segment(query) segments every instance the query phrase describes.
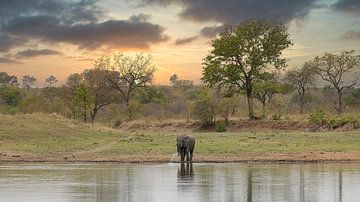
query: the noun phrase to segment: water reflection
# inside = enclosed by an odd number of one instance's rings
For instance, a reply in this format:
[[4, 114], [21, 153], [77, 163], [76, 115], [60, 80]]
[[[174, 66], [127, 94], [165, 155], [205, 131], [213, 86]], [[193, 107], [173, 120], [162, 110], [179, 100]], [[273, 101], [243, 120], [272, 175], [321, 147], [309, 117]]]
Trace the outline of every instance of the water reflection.
[[324, 164], [199, 164], [183, 163], [179, 164], [142, 165], [137, 164], [0, 164], [0, 201], [360, 201], [360, 163]]
[[191, 163], [180, 163], [180, 166], [179, 166], [177, 174], [178, 178], [178, 179], [187, 180], [192, 180], [194, 176], [193, 175], [193, 164]]

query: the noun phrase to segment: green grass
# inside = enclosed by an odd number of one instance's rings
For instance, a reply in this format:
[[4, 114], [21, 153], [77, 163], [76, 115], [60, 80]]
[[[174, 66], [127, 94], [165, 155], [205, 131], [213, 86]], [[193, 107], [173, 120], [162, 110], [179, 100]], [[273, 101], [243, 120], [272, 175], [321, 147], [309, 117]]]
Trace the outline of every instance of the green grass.
[[[63, 158], [64, 156], [78, 153], [87, 154], [95, 154], [99, 157], [105, 157], [109, 158], [130, 155], [170, 155], [176, 152], [175, 143], [175, 136], [180, 133], [161, 131], [140, 131], [130, 132], [111, 129], [99, 126], [94, 126], [63, 118], [56, 115], [34, 114], [36, 115], [18, 115], [12, 116], [0, 115], [0, 153], [17, 153], [35, 157], [59, 157]], [[248, 153], [277, 152], [305, 152], [316, 151], [333, 152], [360, 151], [360, 135], [359, 131], [351, 131], [349, 132], [320, 132], [316, 133], [306, 132], [261, 132], [257, 133], [247, 132], [227, 132], [221, 133], [197, 132], [191, 133], [196, 139], [196, 154], [204, 156], [234, 155]]]

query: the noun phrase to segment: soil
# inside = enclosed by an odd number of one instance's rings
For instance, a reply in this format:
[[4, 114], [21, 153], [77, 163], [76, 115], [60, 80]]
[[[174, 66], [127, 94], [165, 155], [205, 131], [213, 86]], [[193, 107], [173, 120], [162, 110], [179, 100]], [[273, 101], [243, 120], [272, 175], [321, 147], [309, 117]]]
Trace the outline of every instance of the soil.
[[[257, 162], [282, 163], [305, 162], [360, 162], [360, 151], [355, 152], [322, 152], [282, 153], [277, 152], [257, 153], [247, 153], [239, 155], [208, 155], [204, 156], [200, 155], [194, 155], [193, 162], [199, 163], [204, 162], [213, 162], [217, 163], [232, 162]], [[95, 155], [97, 154], [86, 155], [82, 154], [66, 156], [48, 156], [39, 157], [26, 155], [6, 153], [0, 153], [0, 162], [108, 162], [131, 163], [158, 163], [179, 162], [178, 158], [174, 159], [172, 155], [158, 155], [154, 156], [146, 155], [132, 155], [102, 158]]]

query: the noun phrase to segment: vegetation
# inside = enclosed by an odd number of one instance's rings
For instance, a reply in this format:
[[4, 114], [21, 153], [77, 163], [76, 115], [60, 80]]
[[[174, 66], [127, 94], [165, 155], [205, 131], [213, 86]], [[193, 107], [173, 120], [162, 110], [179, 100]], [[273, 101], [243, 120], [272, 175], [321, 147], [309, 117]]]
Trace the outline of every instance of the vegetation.
[[295, 69], [289, 70], [286, 74], [285, 81], [291, 86], [297, 90], [298, 96], [299, 110], [300, 114], [303, 114], [304, 110], [305, 102], [305, 97], [306, 93], [309, 88], [314, 86], [315, 78], [313, 69], [310, 67], [310, 63], [308, 62], [306, 63], [305, 63], [301, 69]]
[[[96, 125], [92, 126], [81, 122], [63, 118], [57, 115], [34, 114], [32, 115], [17, 115], [13, 116], [5, 115], [0, 115], [0, 121], [2, 125], [0, 129], [0, 154], [0, 159], [17, 160], [37, 160], [68, 161], [83, 160], [91, 161], [102, 160], [143, 161], [157, 160], [169, 161], [172, 154], [176, 153], [175, 138], [178, 132], [163, 131], [159, 129], [143, 131], [139, 129], [134, 131], [115, 130]], [[218, 133], [210, 132], [193, 132], [197, 142], [194, 157], [196, 161], [207, 160], [258, 160], [270, 158], [297, 160], [313, 160], [315, 153], [323, 157], [327, 153], [332, 156], [337, 155], [333, 152], [359, 152], [360, 133], [356, 132], [322, 132], [318, 133], [302, 132], [279, 132], [275, 133], [269, 132], [235, 132]], [[286, 156], [275, 156], [280, 153], [286, 153]]]
[[268, 65], [273, 65], [275, 69], [279, 69], [285, 66], [285, 60], [280, 58], [282, 51], [290, 46], [291, 42], [288, 34], [283, 26], [279, 25], [275, 25], [259, 22], [247, 22], [234, 27], [230, 26], [225, 28], [220, 34], [220, 37], [214, 40], [212, 44], [213, 49], [209, 55], [204, 60], [203, 76], [202, 81], [211, 87], [216, 85], [220, 87], [232, 87], [238, 93], [245, 89], [247, 101], [249, 118], [254, 120], [255, 116], [254, 112], [253, 95], [254, 81], [260, 78]]
[[[337, 103], [334, 107], [339, 115], [343, 113], [343, 95], [345, 91], [357, 85], [359, 81], [360, 75], [360, 56], [354, 55], [355, 51], [345, 51], [338, 55], [327, 53], [322, 57], [316, 56], [312, 62], [313, 68], [321, 78], [325, 81], [331, 83], [332, 87], [336, 89], [337, 96], [338, 98]], [[350, 76], [352, 78], [345, 78], [346, 75]]]

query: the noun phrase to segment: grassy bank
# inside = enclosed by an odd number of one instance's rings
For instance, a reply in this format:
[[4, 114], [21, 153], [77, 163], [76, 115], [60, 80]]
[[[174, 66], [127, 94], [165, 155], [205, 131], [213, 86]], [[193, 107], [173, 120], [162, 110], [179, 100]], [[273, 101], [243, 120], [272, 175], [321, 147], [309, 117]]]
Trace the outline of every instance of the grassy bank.
[[[56, 115], [35, 114], [33, 115], [18, 115], [12, 116], [0, 115], [0, 161], [110, 161], [139, 162], [150, 161], [165, 162], [176, 159], [175, 136], [186, 131], [170, 132], [163, 130], [117, 130], [95, 125], [86, 124], [60, 117]], [[320, 132], [316, 133], [304, 132], [227, 132], [223, 133], [203, 132], [190, 132], [196, 138], [195, 161], [274, 161], [311, 161], [334, 160], [360, 160], [360, 132], [355, 130], [346, 132]]]

